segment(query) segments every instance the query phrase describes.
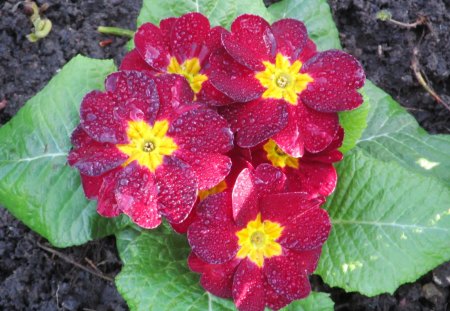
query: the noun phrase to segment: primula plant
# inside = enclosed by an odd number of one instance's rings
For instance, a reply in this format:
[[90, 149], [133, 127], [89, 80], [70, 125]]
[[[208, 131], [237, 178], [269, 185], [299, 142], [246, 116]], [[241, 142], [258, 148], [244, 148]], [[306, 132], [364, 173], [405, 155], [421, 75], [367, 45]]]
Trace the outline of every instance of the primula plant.
[[391, 97], [365, 79], [363, 68], [356, 58], [342, 51], [326, 1], [284, 0], [267, 8], [259, 1], [166, 1], [144, 0], [134, 39], [118, 70], [110, 61], [76, 57], [0, 131], [0, 203], [57, 247], [68, 247], [114, 233], [124, 269], [114, 281], [132, 310], [282, 310], [333, 310], [333, 303], [327, 293], [312, 292], [309, 276], [319, 274], [327, 284], [370, 296], [393, 291], [400, 285], [416, 279], [450, 257], [450, 179], [450, 137], [428, 135]]

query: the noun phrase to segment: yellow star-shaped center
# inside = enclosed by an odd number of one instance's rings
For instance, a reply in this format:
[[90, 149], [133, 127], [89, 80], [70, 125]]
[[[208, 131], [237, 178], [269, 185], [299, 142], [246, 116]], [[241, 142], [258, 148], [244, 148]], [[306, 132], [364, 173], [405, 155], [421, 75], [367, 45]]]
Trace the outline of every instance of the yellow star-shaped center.
[[273, 166], [283, 168], [287, 166], [297, 169], [299, 166], [299, 162], [298, 158], [295, 158], [287, 154], [276, 144], [274, 140], [270, 139], [267, 143], [263, 145], [263, 148], [266, 153], [266, 157], [271, 162]]
[[200, 73], [201, 68], [199, 59], [194, 57], [186, 60], [180, 65], [178, 61], [175, 57], [171, 57], [167, 70], [168, 73], [177, 74], [183, 75], [186, 78], [195, 94], [199, 93], [202, 87], [203, 82], [207, 81], [208, 77], [205, 75]]
[[277, 223], [266, 220], [262, 223], [261, 218], [261, 214], [259, 213], [254, 221], [249, 221], [246, 227], [236, 233], [238, 240], [238, 244], [240, 247], [236, 257], [242, 259], [246, 257], [259, 267], [262, 267], [265, 258], [270, 258], [276, 256], [281, 255], [282, 251], [281, 245], [276, 241], [280, 236], [284, 228]]
[[121, 144], [115, 145], [119, 150], [128, 156], [128, 159], [122, 164], [125, 166], [136, 160], [140, 166], [146, 167], [153, 173], [163, 162], [164, 156], [170, 155], [178, 149], [178, 147], [171, 137], [166, 136], [169, 126], [167, 119], [161, 121], [156, 121], [153, 127], [144, 121], [129, 121], [128, 124], [127, 134], [129, 142], [128, 144]]
[[261, 97], [265, 98], [283, 99], [293, 105], [297, 105], [298, 94], [302, 92], [313, 79], [309, 74], [300, 73], [302, 63], [298, 60], [291, 64], [289, 60], [281, 54], [279, 52], [276, 56], [275, 64], [267, 61], [263, 61], [266, 70], [258, 72], [255, 76], [266, 90]]

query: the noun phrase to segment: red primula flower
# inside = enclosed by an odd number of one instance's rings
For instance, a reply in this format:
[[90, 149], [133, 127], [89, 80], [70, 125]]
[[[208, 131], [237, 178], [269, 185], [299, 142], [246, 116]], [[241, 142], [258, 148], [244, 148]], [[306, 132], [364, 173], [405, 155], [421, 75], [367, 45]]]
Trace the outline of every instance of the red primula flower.
[[255, 165], [262, 163], [268, 163], [281, 169], [286, 174], [286, 191], [293, 192], [305, 192], [312, 197], [319, 195], [326, 196], [330, 195], [335, 189], [337, 181], [337, 174], [333, 164], [342, 160], [343, 156], [338, 149], [342, 144], [344, 132], [341, 127], [337, 134], [329, 146], [324, 150], [318, 153], [305, 152], [303, 156], [299, 158], [295, 158], [287, 154], [271, 139], [251, 149], [252, 153], [252, 163]]
[[299, 157], [303, 155], [305, 149], [312, 153], [320, 152], [328, 146], [336, 135], [339, 123], [336, 112], [357, 108], [362, 102], [362, 96], [356, 91], [364, 85], [365, 77], [362, 67], [353, 56], [338, 50], [331, 50], [318, 53], [314, 44], [308, 37], [306, 29], [302, 22], [292, 19], [282, 19], [271, 25], [259, 16], [249, 15], [242, 15], [235, 20], [231, 26], [231, 32], [223, 32], [222, 37], [223, 48], [215, 51], [211, 56], [211, 81], [214, 86], [238, 103], [226, 107], [221, 111], [231, 123], [233, 129], [236, 133], [236, 144], [242, 147], [252, 147], [272, 137], [283, 150], [292, 156]]
[[169, 73], [182, 75], [187, 79], [199, 102], [209, 105], [219, 105], [230, 104], [232, 100], [216, 89], [209, 80], [210, 70], [209, 59], [210, 53], [220, 47], [220, 38], [225, 29], [221, 27], [215, 27], [211, 29], [208, 19], [200, 13], [189, 13], [177, 18], [168, 18], [161, 21], [159, 28], [151, 23], [144, 23], [137, 31], [134, 38], [136, 49], [126, 55], [120, 67], [121, 70], [148, 70], [154, 73]]
[[86, 195], [90, 198], [98, 198], [98, 211], [102, 216], [113, 217], [125, 212], [136, 223], [145, 228], [154, 228], [160, 224], [162, 215], [171, 223], [179, 223], [186, 219], [192, 208], [197, 197], [198, 189], [208, 189], [216, 185], [226, 177], [231, 167], [231, 159], [224, 154], [232, 148], [232, 134], [226, 121], [214, 111], [205, 108], [191, 102], [193, 94], [185, 79], [176, 75], [161, 75], [155, 78], [142, 72], [130, 71], [111, 74], [106, 81], [106, 92], [94, 91], [86, 95], [81, 105], [81, 125], [73, 132], [72, 141], [74, 148], [69, 155], [69, 164], [79, 169]]
[[306, 297], [310, 291], [308, 277], [315, 269], [321, 252], [321, 248], [328, 236], [330, 229], [329, 217], [325, 210], [318, 208], [324, 199], [318, 198], [311, 198], [302, 193], [279, 193], [284, 186], [285, 178], [281, 171], [268, 164], [262, 164], [255, 169], [244, 169], [238, 177], [232, 192], [213, 195], [201, 202], [197, 210], [197, 220], [188, 228], [188, 240], [193, 250], [188, 261], [190, 268], [194, 271], [202, 274], [200, 283], [205, 289], [217, 296], [227, 298], [232, 297], [239, 310], [264, 310], [265, 306], [277, 310], [294, 300]]

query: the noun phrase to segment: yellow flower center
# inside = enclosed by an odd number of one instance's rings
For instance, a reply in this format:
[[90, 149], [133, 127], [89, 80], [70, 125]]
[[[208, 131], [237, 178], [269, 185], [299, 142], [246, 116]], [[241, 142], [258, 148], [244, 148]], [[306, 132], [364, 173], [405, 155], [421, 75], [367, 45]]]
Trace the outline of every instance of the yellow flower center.
[[169, 126], [167, 119], [162, 121], [156, 121], [153, 127], [144, 121], [129, 121], [128, 124], [127, 135], [129, 140], [129, 144], [121, 144], [115, 145], [118, 149], [130, 157], [122, 164], [124, 167], [136, 160], [140, 166], [146, 167], [153, 173], [163, 162], [164, 156], [170, 155], [179, 148], [178, 147], [171, 137], [166, 136]]
[[221, 182], [212, 188], [205, 190], [200, 190], [198, 194], [200, 201], [202, 201], [209, 196], [215, 194], [220, 193], [227, 189], [227, 185], [225, 181], [221, 181]]
[[183, 75], [188, 81], [192, 90], [193, 90], [195, 94], [199, 93], [202, 87], [203, 82], [208, 80], [207, 76], [199, 73], [201, 69], [200, 62], [198, 58], [193, 58], [185, 60], [181, 66], [175, 57], [171, 57], [170, 62], [167, 68], [167, 73], [178, 74]]
[[263, 149], [265, 150], [267, 159], [271, 162], [273, 166], [283, 168], [287, 166], [297, 169], [299, 166], [299, 162], [298, 158], [295, 158], [287, 154], [271, 139], [265, 144], [264, 143]]
[[275, 64], [270, 62], [264, 61], [265, 70], [257, 73], [255, 76], [266, 90], [261, 97], [266, 98], [283, 99], [293, 105], [297, 105], [298, 94], [302, 92], [307, 87], [308, 83], [312, 82], [313, 78], [307, 74], [300, 73], [302, 63], [298, 60], [291, 64], [289, 60], [281, 54], [279, 52], [276, 56]]
[[261, 223], [261, 214], [259, 213], [255, 220], [248, 222], [247, 227], [236, 233], [238, 240], [238, 244], [240, 248], [236, 256], [238, 258], [248, 258], [259, 267], [262, 267], [264, 262], [264, 258], [270, 258], [276, 256], [281, 255], [282, 251], [281, 245], [275, 241], [281, 236], [283, 229], [284, 228], [277, 223], [266, 220]]

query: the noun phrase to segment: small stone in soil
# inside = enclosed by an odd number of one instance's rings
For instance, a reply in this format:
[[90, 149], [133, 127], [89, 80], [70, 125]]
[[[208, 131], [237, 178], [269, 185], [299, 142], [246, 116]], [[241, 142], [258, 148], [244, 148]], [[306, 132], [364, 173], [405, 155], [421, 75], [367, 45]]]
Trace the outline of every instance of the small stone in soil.
[[450, 265], [445, 265], [445, 264], [440, 266], [433, 271], [433, 280], [438, 286], [442, 287], [446, 287], [450, 286]]

